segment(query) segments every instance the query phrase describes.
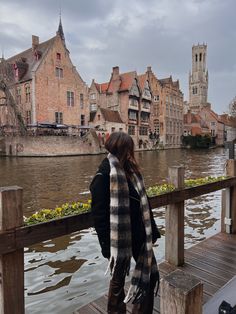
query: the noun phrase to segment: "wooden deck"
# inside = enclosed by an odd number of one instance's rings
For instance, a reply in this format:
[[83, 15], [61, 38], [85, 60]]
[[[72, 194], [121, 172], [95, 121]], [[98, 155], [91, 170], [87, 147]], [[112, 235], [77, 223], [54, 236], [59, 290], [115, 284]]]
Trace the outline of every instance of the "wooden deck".
[[[211, 297], [214, 294], [232, 278], [236, 275], [236, 234], [230, 235], [224, 233], [220, 233], [205, 240], [185, 251], [185, 262], [184, 266], [178, 268], [199, 278], [203, 283], [203, 302], [206, 303]], [[74, 314], [106, 314], [107, 295], [106, 295], [75, 311]], [[159, 265], [161, 276], [165, 275], [177, 268], [165, 262], [164, 262]], [[159, 309], [160, 307], [160, 299], [159, 296], [155, 299], [154, 313], [160, 313]], [[132, 304], [128, 304], [127, 313], [131, 313]]]

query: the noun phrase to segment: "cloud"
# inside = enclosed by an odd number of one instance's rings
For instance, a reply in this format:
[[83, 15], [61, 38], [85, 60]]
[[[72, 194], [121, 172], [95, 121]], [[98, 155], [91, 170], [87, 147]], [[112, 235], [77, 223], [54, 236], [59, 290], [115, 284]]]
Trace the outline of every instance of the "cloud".
[[[145, 72], [147, 66], [151, 65], [159, 79], [171, 75], [178, 80], [187, 100], [188, 96], [188, 75], [191, 68], [191, 49], [193, 44], [206, 42], [208, 46], [209, 92], [209, 100], [213, 105], [213, 109], [220, 113], [226, 110], [229, 102], [236, 94], [235, 82], [236, 78], [236, 35], [235, 31], [236, 21], [234, 15], [236, 4], [234, 0], [223, 1], [219, 0], [117, 0], [111, 1], [103, 0], [69, 0], [62, 2], [62, 19], [67, 45], [71, 53], [71, 58], [85, 81], [89, 85], [93, 77], [99, 82], [108, 81], [113, 66], [119, 65], [122, 72], [136, 70], [140, 73]], [[5, 54], [9, 56], [31, 46], [31, 34], [39, 35], [41, 42], [55, 35], [58, 26], [60, 1], [52, 0], [48, 1], [24, 0], [0, 0], [0, 47], [4, 46]]]

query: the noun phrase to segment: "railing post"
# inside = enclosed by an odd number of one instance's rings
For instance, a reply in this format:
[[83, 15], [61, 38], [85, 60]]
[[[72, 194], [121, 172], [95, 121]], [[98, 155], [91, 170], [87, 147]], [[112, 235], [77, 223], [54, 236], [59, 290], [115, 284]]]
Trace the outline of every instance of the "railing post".
[[180, 270], [175, 270], [161, 279], [160, 286], [160, 314], [202, 314], [203, 292], [203, 285], [199, 279], [192, 275], [187, 273]]
[[[223, 194], [224, 195], [221, 196], [225, 198], [223, 202], [222, 215], [221, 219], [223, 220], [221, 225], [222, 227], [222, 231], [224, 231], [227, 233], [236, 233], [236, 186], [232, 186], [234, 187], [227, 188]], [[226, 175], [229, 176], [235, 177], [236, 175], [236, 160], [232, 159], [228, 159], [226, 165]]]
[[[20, 249], [11, 253], [0, 255], [0, 314], [11, 314], [15, 313], [20, 314], [24, 314], [24, 249]], [[10, 230], [23, 225], [22, 200], [22, 196], [23, 192], [21, 187], [5, 187], [0, 189], [0, 232]]]
[[[165, 219], [166, 223], [165, 230], [165, 259], [170, 263], [177, 266], [183, 265], [184, 261], [184, 201], [168, 205], [166, 209]], [[184, 188], [184, 167], [170, 167], [169, 170], [169, 183], [174, 185], [178, 189]]]

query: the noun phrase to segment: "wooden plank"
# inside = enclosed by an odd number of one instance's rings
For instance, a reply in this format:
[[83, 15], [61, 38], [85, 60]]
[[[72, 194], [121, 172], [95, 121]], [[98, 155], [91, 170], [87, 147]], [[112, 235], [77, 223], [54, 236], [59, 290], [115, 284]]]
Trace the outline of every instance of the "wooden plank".
[[[24, 314], [24, 250], [21, 248], [11, 253], [5, 254], [0, 255], [0, 272], [1, 276], [0, 287], [0, 313], [9, 314], [16, 313], [20, 314]], [[16, 187], [11, 187], [7, 188], [0, 188], [0, 230], [3, 231], [9, 230], [22, 225], [23, 221], [22, 198], [22, 188]]]
[[207, 254], [206, 255], [206, 251], [200, 252], [201, 253], [195, 251], [195, 252], [185, 252], [186, 260], [189, 264], [192, 261], [201, 259], [201, 262], [205, 264], [212, 265], [216, 268], [220, 270], [224, 270], [226, 271], [232, 275], [234, 275], [236, 272], [236, 260], [232, 260], [232, 262], [230, 263], [223, 262], [219, 261], [215, 258], [213, 258]]
[[[168, 205], [166, 209], [165, 220], [166, 231], [165, 232], [165, 260], [174, 265], [178, 266], [184, 264], [184, 201]], [[170, 167], [169, 170], [169, 176], [170, 184], [173, 184], [177, 188], [184, 188], [184, 167]]]
[[233, 274], [232, 272], [232, 274], [228, 272], [218, 268], [218, 269], [212, 265], [208, 263], [204, 263], [203, 261], [194, 259], [191, 259], [191, 260], [187, 262], [187, 264], [197, 268], [203, 270], [207, 273], [209, 273], [215, 276], [215, 277], [224, 279], [229, 280], [232, 278]]

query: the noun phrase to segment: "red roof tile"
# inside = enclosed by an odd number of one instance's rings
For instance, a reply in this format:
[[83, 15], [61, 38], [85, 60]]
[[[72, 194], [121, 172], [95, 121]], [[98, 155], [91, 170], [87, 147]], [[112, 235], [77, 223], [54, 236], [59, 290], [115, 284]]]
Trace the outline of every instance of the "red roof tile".
[[123, 122], [118, 111], [115, 111], [103, 108], [100, 108], [102, 114], [105, 120], [106, 121], [110, 122], [123, 123]]

